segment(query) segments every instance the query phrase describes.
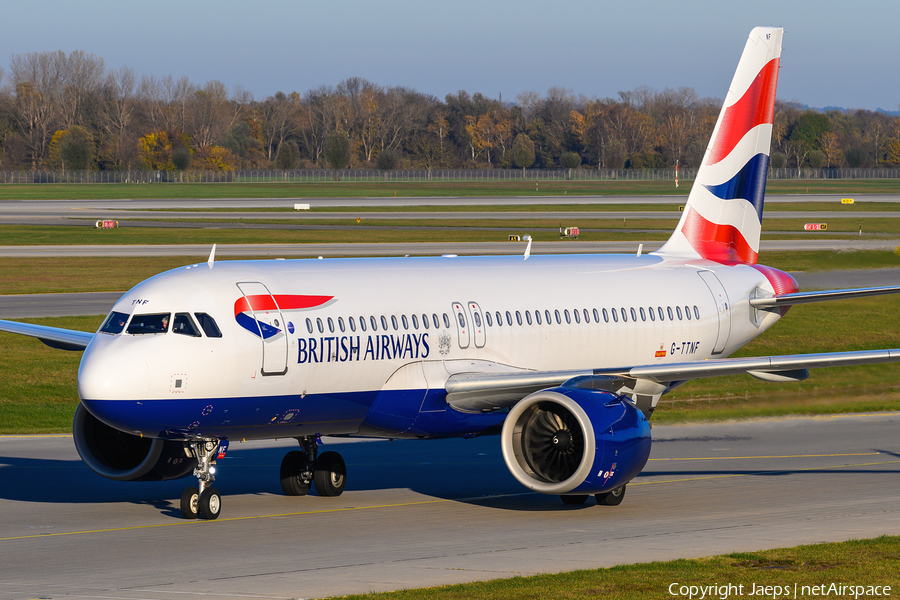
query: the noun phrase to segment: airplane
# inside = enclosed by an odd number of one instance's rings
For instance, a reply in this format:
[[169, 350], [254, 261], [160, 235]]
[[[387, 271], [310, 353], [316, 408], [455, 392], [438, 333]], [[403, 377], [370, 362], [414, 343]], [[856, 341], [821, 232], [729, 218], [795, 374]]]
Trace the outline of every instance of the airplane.
[[294, 437], [301, 448], [287, 453], [280, 467], [280, 484], [286, 495], [340, 496], [346, 486], [347, 468], [338, 452], [319, 452], [320, 435], [418, 439], [499, 435], [504, 460], [513, 476], [529, 489], [581, 505], [593, 494], [600, 505], [621, 504], [628, 483], [644, 469], [651, 449], [650, 418], [661, 396], [693, 378], [745, 373], [773, 382], [807, 379], [810, 368], [900, 361], [900, 349], [739, 358], [727, 357], [777, 322], [793, 304], [900, 292], [900, 286], [802, 293], [791, 275], [757, 263], [782, 37], [781, 28], [756, 28], [751, 31], [681, 218], [669, 240], [656, 253], [629, 255], [530, 255], [531, 241], [523, 255], [240, 261], [215, 261], [215, 245], [208, 261], [167, 271], [137, 285], [118, 300], [96, 334], [0, 320], [0, 330], [35, 337], [56, 348], [83, 351], [76, 385], [80, 400], [73, 421], [74, 443], [85, 465], [101, 476], [120, 481], [155, 481], [194, 476], [198, 485], [186, 487], [179, 503], [184, 518], [216, 519], [221, 513], [222, 497], [214, 486], [216, 462], [234, 441]]

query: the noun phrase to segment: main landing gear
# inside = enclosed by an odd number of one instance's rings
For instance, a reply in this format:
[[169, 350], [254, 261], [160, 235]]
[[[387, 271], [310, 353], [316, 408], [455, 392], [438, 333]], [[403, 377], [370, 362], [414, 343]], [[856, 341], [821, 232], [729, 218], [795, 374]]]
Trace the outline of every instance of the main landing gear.
[[282, 489], [287, 496], [302, 496], [307, 494], [313, 482], [319, 496], [338, 496], [342, 494], [346, 481], [346, 467], [343, 459], [337, 452], [329, 451], [318, 455], [318, 441], [314, 435], [297, 438], [302, 450], [288, 452], [283, 459], [280, 470], [280, 480]]
[[216, 438], [190, 443], [190, 447], [199, 464], [194, 470], [193, 474], [198, 480], [198, 487], [193, 486], [186, 488], [182, 494], [180, 504], [182, 515], [188, 519], [194, 519], [198, 517], [208, 520], [214, 520], [219, 516], [221, 509], [221, 498], [217, 488], [210, 486], [215, 480], [215, 462], [219, 447], [219, 442]]
[[[594, 494], [596, 500], [599, 505], [616, 506], [620, 504], [624, 498], [626, 486], [624, 485], [609, 492]], [[560, 496], [563, 503], [570, 505], [580, 505], [585, 503], [589, 497], [586, 493], [581, 495], [564, 495]]]

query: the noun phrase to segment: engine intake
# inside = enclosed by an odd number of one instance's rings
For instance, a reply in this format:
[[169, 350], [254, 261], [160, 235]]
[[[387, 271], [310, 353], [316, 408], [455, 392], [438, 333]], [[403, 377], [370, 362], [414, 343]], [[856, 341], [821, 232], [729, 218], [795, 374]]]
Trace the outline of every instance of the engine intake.
[[198, 461], [187, 452], [185, 443], [159, 439], [144, 438], [114, 429], [93, 416], [83, 405], [78, 404], [73, 423], [73, 435], [77, 451], [86, 465], [97, 474], [110, 479], [122, 481], [157, 481], [181, 478], [191, 474]]
[[620, 487], [638, 475], [648, 460], [651, 444], [649, 423], [643, 413], [627, 400], [613, 393], [560, 387], [537, 392], [523, 399], [512, 408], [504, 423], [501, 438], [503, 457], [510, 471], [518, 481], [530, 489], [547, 494], [592, 494], [608, 492]]

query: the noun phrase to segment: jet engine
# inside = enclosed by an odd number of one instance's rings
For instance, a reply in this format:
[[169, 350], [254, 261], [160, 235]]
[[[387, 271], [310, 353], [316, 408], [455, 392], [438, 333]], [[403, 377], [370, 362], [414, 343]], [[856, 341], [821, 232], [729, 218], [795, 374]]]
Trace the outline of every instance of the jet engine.
[[648, 460], [651, 444], [649, 423], [643, 413], [625, 398], [609, 392], [560, 387], [537, 392], [523, 399], [512, 408], [504, 423], [501, 436], [502, 452], [508, 468], [518, 481], [532, 490], [548, 494], [570, 495], [606, 493], [619, 488], [638, 475]]
[[198, 463], [188, 452], [185, 443], [159, 439], [144, 438], [114, 429], [95, 417], [79, 403], [73, 422], [73, 434], [76, 448], [83, 461], [92, 471], [106, 478], [122, 481], [156, 481], [182, 478], [191, 474]]

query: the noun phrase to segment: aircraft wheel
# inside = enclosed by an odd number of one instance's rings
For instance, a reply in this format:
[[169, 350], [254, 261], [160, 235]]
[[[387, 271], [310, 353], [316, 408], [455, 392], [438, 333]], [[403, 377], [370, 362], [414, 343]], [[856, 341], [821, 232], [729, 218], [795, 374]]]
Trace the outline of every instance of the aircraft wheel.
[[221, 509], [221, 498], [217, 489], [213, 487], [209, 487], [200, 495], [198, 509], [201, 517], [207, 520], [214, 520], [219, 516]]
[[291, 451], [286, 454], [282, 462], [280, 470], [280, 481], [283, 492], [288, 496], [304, 496], [309, 492], [310, 486], [310, 481], [305, 481], [302, 477], [302, 473], [308, 470], [308, 466], [309, 459], [307, 454], [301, 451]]
[[585, 494], [583, 495], [561, 495], [560, 497], [563, 503], [569, 505], [580, 505], [585, 503], [589, 495]]
[[625, 494], [626, 486], [624, 485], [608, 493], [595, 494], [595, 497], [599, 505], [614, 506], [621, 504]]
[[314, 481], [316, 490], [319, 496], [337, 496], [341, 495], [344, 489], [346, 481], [346, 467], [343, 459], [338, 453], [329, 451], [320, 455], [315, 462], [314, 467]]
[[198, 518], [199, 494], [198, 488], [193, 486], [185, 489], [182, 494], [180, 502], [180, 507], [183, 517], [187, 519], [194, 519]]

